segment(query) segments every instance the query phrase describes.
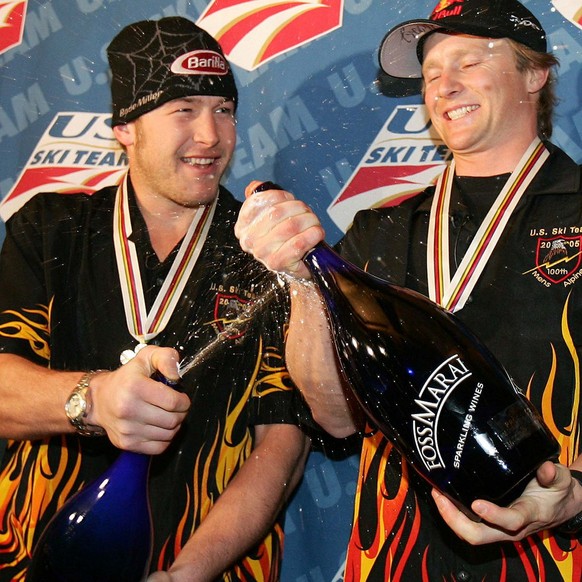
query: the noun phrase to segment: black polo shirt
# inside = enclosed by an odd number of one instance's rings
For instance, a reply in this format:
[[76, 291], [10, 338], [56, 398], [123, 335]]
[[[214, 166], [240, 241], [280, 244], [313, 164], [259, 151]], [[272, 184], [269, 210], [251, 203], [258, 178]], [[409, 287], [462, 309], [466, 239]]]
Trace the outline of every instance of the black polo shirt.
[[[561, 151], [547, 143], [551, 155], [518, 204], [485, 269], [465, 306], [456, 313], [488, 346], [541, 413], [562, 446], [560, 461], [568, 466], [580, 453], [581, 426], [582, 286], [582, 191], [580, 168]], [[427, 485], [406, 463], [392, 445], [372, 428], [370, 435], [364, 439], [360, 478], [345, 580], [481, 581], [579, 581], [582, 570], [582, 546], [578, 540], [553, 535], [550, 531], [540, 532], [521, 542], [474, 547], [459, 540], [439, 516]], [[428, 295], [427, 278], [427, 234], [434, 187], [396, 207], [362, 211], [355, 218], [354, 225], [337, 247], [345, 257], [376, 275]], [[451, 274], [504, 183], [504, 177], [484, 180], [460, 179], [454, 188], [450, 216]]]
[[[127, 329], [113, 243], [113, 212], [116, 188], [111, 187], [89, 196], [82, 194], [38, 194], [9, 220], [0, 260], [0, 352], [18, 354], [43, 365], [64, 370], [117, 369], [120, 353], [137, 344]], [[282, 354], [288, 304], [279, 297], [257, 313], [255, 322], [230, 335], [214, 353], [184, 377], [180, 387], [193, 399], [190, 413], [167, 452], [151, 459], [150, 488], [155, 541], [152, 570], [166, 569], [250, 454], [254, 440], [254, 425], [280, 423], [299, 424], [307, 416], [305, 408], [286, 371]], [[0, 539], [11, 543], [0, 543], [0, 580], [11, 579], [26, 566], [31, 549], [52, 514], [64, 500], [107, 468], [118, 453], [106, 438], [89, 439], [72, 434], [34, 442], [9, 442], [0, 471]], [[221, 188], [215, 215], [201, 254], [166, 329], [152, 343], [177, 348], [186, 362], [219, 335], [246, 303], [279, 286], [272, 274], [241, 250], [232, 230], [241, 204]], [[148, 308], [152, 304], [177, 251], [160, 263], [150, 243], [145, 224], [130, 192], [130, 211], [135, 245], [141, 262], [142, 280]], [[224, 576], [231, 581], [241, 579], [245, 570], [276, 578], [281, 550], [281, 529], [279, 525], [268, 533], [263, 543]], [[22, 386], [22, 391], [41, 390], [38, 386]]]

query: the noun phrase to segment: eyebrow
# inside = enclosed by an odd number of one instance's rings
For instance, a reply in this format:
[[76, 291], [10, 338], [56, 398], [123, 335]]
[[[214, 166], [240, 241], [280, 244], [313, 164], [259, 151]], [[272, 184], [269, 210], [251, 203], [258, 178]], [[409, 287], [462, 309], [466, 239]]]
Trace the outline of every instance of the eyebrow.
[[170, 100], [175, 103], [178, 102], [194, 103], [201, 102], [203, 97], [214, 97], [218, 99], [221, 99], [220, 103], [234, 103], [233, 99], [229, 97], [225, 97], [218, 95], [214, 96], [208, 95], [192, 95], [188, 96], [180, 97]]

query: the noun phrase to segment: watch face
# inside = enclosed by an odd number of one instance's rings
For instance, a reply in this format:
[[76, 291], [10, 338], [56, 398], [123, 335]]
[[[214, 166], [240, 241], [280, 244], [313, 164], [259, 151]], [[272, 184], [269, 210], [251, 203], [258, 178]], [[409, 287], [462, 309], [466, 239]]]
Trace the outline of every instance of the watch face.
[[76, 419], [80, 418], [84, 415], [85, 409], [85, 401], [78, 393], [74, 393], [70, 396], [66, 406], [66, 411], [69, 418]]

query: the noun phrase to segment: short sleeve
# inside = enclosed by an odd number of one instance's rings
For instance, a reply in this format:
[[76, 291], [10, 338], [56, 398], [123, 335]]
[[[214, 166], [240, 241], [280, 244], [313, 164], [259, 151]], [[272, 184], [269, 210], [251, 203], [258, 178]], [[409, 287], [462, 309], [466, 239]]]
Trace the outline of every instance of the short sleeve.
[[13, 353], [46, 365], [50, 355], [49, 345], [51, 298], [45, 290], [44, 279], [44, 267], [49, 259], [44, 256], [44, 238], [40, 226], [42, 219], [38, 204], [29, 203], [26, 207], [9, 219], [6, 225], [6, 236], [0, 254], [0, 352]]

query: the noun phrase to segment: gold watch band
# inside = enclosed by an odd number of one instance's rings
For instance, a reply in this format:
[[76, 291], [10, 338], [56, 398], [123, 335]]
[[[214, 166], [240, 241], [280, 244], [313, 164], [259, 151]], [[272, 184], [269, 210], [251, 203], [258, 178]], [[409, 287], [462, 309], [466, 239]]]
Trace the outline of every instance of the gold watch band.
[[77, 433], [83, 436], [97, 437], [106, 435], [106, 431], [101, 427], [87, 424], [85, 421], [88, 413], [88, 393], [92, 377], [102, 370], [94, 370], [83, 374], [70, 396], [65, 407], [65, 410], [70, 421]]

